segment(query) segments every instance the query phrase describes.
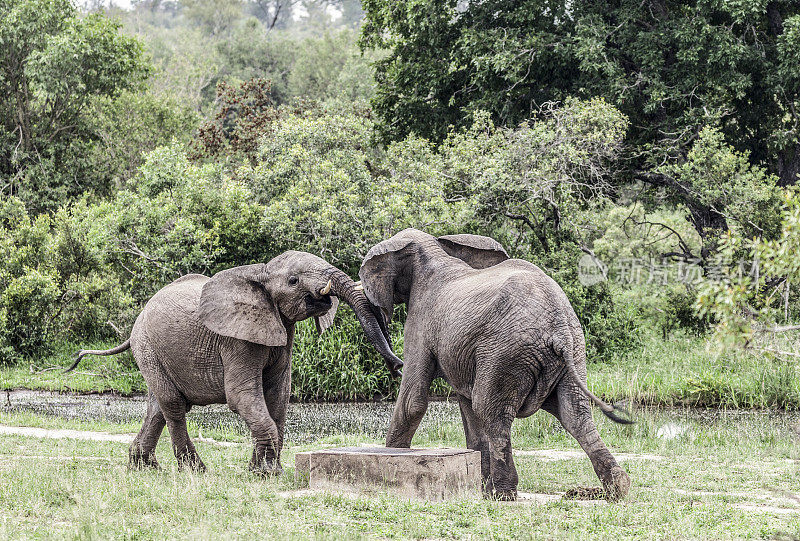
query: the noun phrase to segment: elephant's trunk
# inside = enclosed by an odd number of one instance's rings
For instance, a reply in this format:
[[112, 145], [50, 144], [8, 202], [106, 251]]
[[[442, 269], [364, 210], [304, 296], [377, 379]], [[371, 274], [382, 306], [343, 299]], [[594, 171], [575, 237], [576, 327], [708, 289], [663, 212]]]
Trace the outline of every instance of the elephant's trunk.
[[348, 304], [353, 309], [369, 340], [384, 359], [391, 373], [396, 376], [400, 376], [403, 363], [393, 352], [388, 340], [388, 332], [385, 326], [380, 323], [363, 291], [357, 290], [355, 282], [346, 274], [339, 269], [335, 269], [330, 276], [332, 293]]

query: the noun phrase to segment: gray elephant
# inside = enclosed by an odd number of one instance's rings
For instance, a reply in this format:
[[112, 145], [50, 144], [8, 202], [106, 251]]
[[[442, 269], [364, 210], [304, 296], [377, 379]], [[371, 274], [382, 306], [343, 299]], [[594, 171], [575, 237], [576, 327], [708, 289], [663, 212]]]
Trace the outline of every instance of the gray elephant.
[[291, 353], [296, 322], [314, 316], [320, 333], [332, 323], [340, 298], [353, 308], [368, 338], [384, 358], [393, 374], [399, 375], [403, 362], [392, 353], [385, 329], [375, 316], [373, 308], [348, 276], [319, 257], [307, 253], [291, 251], [276, 257], [265, 264], [246, 265], [219, 272], [211, 278], [196, 274], [187, 275], [164, 287], [150, 299], [136, 320], [130, 338], [118, 347], [106, 351], [82, 350], [68, 371], [74, 369], [85, 355], [113, 355], [130, 348], [148, 387], [147, 410], [143, 426], [130, 447], [129, 458], [132, 467], [158, 467], [154, 450], [165, 425], [169, 430], [175, 455], [179, 463], [200, 471], [206, 469], [187, 433], [186, 414], [193, 405], [226, 403], [246, 421], [255, 442], [249, 470], [266, 475], [279, 474], [284, 427], [290, 391]]
[[481, 451], [485, 496], [505, 500], [515, 500], [518, 478], [512, 455], [510, 436], [512, 420], [529, 416], [541, 408], [556, 416], [567, 431], [576, 439], [588, 455], [609, 499], [615, 500], [626, 496], [631, 482], [602, 441], [592, 419], [590, 398], [606, 415], [618, 422], [630, 422], [616, 415], [615, 408], [599, 400], [586, 386], [585, 340], [579, 321], [562, 289], [535, 264], [509, 258], [502, 246], [491, 238], [467, 234], [436, 237], [409, 228], [369, 249], [359, 273], [365, 294], [389, 322], [394, 304], [407, 304], [404, 345], [405, 370], [385, 445], [407, 449], [427, 408], [429, 388], [434, 377], [443, 377], [454, 389], [459, 402], [468, 448]]

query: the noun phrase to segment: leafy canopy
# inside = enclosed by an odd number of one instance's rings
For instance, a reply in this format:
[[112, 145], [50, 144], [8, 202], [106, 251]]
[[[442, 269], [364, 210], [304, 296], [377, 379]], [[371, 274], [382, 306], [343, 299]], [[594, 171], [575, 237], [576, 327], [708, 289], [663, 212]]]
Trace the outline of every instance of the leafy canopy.
[[608, 2], [529, 0], [460, 1], [456, 0], [363, 0], [366, 17], [360, 44], [366, 48], [387, 48], [391, 52], [376, 64], [377, 93], [373, 101], [385, 139], [399, 139], [412, 132], [441, 142], [451, 126], [466, 126], [477, 109], [489, 111], [495, 124], [510, 126], [526, 119], [544, 103], [569, 96], [604, 97], [631, 120], [629, 139], [638, 152], [632, 166], [653, 168], [667, 156], [680, 156], [706, 124], [718, 127], [739, 151], [749, 151], [753, 162], [763, 162], [787, 184], [795, 183], [800, 167], [800, 52], [800, 4], [792, 0], [738, 2], [715, 0], [613, 0]]

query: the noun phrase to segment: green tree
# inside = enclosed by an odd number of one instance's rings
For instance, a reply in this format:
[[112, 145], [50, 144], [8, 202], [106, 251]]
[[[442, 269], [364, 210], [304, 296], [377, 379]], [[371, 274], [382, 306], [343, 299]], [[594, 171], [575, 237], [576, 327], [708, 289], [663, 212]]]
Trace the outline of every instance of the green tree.
[[460, 205], [448, 204], [444, 198], [444, 177], [438, 174], [439, 159], [428, 142], [418, 139], [410, 139], [390, 148], [385, 156], [368, 144], [373, 125], [369, 119], [352, 113], [333, 113], [325, 115], [291, 115], [284, 118], [271, 135], [263, 140], [256, 165], [249, 173], [240, 172], [264, 208], [261, 227], [264, 236], [272, 237], [279, 250], [300, 249], [318, 254], [344, 269], [355, 273], [370, 246], [407, 227], [424, 228], [435, 234], [448, 232], [460, 222], [456, 214]]
[[138, 87], [148, 75], [149, 68], [138, 41], [119, 32], [119, 25], [98, 14], [81, 17], [68, 0], [3, 0], [0, 4], [0, 145], [0, 188], [5, 195], [19, 195], [34, 212], [54, 209], [57, 205], [84, 192], [108, 193], [109, 185], [106, 178], [94, 183], [86, 181], [91, 164], [85, 157], [97, 137], [88, 126], [88, 109], [97, 97], [116, 97], [124, 90]]
[[751, 163], [747, 152], [738, 152], [725, 141], [719, 129], [705, 128], [700, 133], [688, 152], [685, 160], [658, 168], [658, 184], [668, 187], [674, 201], [684, 204], [688, 212], [687, 218], [703, 241], [698, 254], [685, 251], [679, 256], [685, 259], [700, 258], [705, 264], [713, 254], [720, 236], [732, 228], [747, 238], [760, 237], [773, 238], [779, 233], [779, 194], [776, 186], [777, 178], [767, 173], [764, 168]]
[[242, 17], [243, 0], [179, 0], [185, 16], [197, 26], [203, 29], [205, 33], [211, 36], [219, 36], [229, 33]]
[[681, 158], [705, 125], [719, 126], [728, 141], [779, 176], [781, 184], [794, 184], [800, 171], [800, 4], [792, 0], [741, 2], [713, 0], [674, 0], [552, 1], [363, 0], [366, 16], [361, 43], [365, 48], [387, 48], [390, 54], [376, 63], [377, 92], [373, 104], [381, 119], [380, 129], [386, 138], [399, 139], [412, 132], [440, 141], [447, 135], [449, 125], [466, 126], [475, 110], [489, 110], [496, 125], [514, 125], [528, 118], [543, 103], [572, 96], [603, 96], [631, 120], [629, 141], [635, 148], [632, 170], [646, 170], [666, 158]]

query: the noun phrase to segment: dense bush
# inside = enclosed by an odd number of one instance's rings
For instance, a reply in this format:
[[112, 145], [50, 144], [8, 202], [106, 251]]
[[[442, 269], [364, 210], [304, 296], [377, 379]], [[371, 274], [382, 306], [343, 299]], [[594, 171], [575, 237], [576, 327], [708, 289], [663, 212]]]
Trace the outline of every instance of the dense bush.
[[[301, 400], [352, 400], [390, 397], [396, 392], [399, 382], [390, 375], [383, 360], [368, 343], [355, 316], [348, 307], [343, 306], [338, 312], [333, 326], [320, 337], [311, 321], [303, 322], [297, 325], [292, 359], [292, 397]], [[402, 323], [393, 320], [391, 332], [393, 349], [402, 351]]]
[[[113, 326], [126, 336], [138, 310], [155, 291], [178, 276], [194, 272], [210, 274], [232, 266], [267, 260], [290, 248], [314, 252], [355, 275], [368, 247], [409, 226], [440, 234], [467, 231], [494, 236], [506, 243], [512, 255], [534, 260], [562, 284], [586, 328], [592, 360], [636, 346], [633, 313], [615, 304], [607, 286], [583, 287], [575, 279], [581, 239], [564, 224], [577, 223], [603, 195], [606, 171], [625, 121], [601, 102], [571, 102], [562, 109], [549, 109], [542, 118], [513, 130], [496, 128], [479, 116], [471, 130], [454, 134], [439, 150], [423, 139], [411, 137], [382, 149], [371, 144], [372, 120], [356, 108], [324, 105], [280, 110], [279, 121], [264, 123], [258, 150], [226, 155], [225, 159], [189, 160], [186, 146], [177, 141], [147, 154], [137, 172], [112, 199], [99, 203], [82, 202], [48, 217], [29, 218], [18, 202], [5, 205], [3, 242], [18, 254], [5, 260], [0, 293], [2, 300], [5, 358], [40, 355], [53, 340], [118, 339]], [[298, 398], [346, 398], [392, 392], [391, 381], [376, 354], [366, 344], [346, 308], [340, 318], [341, 325], [319, 339], [302, 326], [298, 332], [296, 378]], [[262, 113], [256, 109], [242, 111], [238, 124], [251, 126], [247, 141], [257, 141], [249, 115]], [[19, 309], [24, 298], [35, 308], [25, 311]], [[319, 371], [332, 363], [339, 363], [336, 371]], [[241, 100], [247, 100], [250, 87], [242, 86]], [[218, 117], [224, 131], [226, 114]]]
[[31, 220], [19, 199], [10, 198], [0, 203], [0, 364], [48, 353], [56, 341], [68, 338], [108, 338], [116, 334], [108, 323], [131, 311], [133, 300], [104, 262], [104, 240], [97, 230], [87, 226], [88, 206], [80, 204], [67, 211], [59, 211], [53, 218], [43, 215]]

